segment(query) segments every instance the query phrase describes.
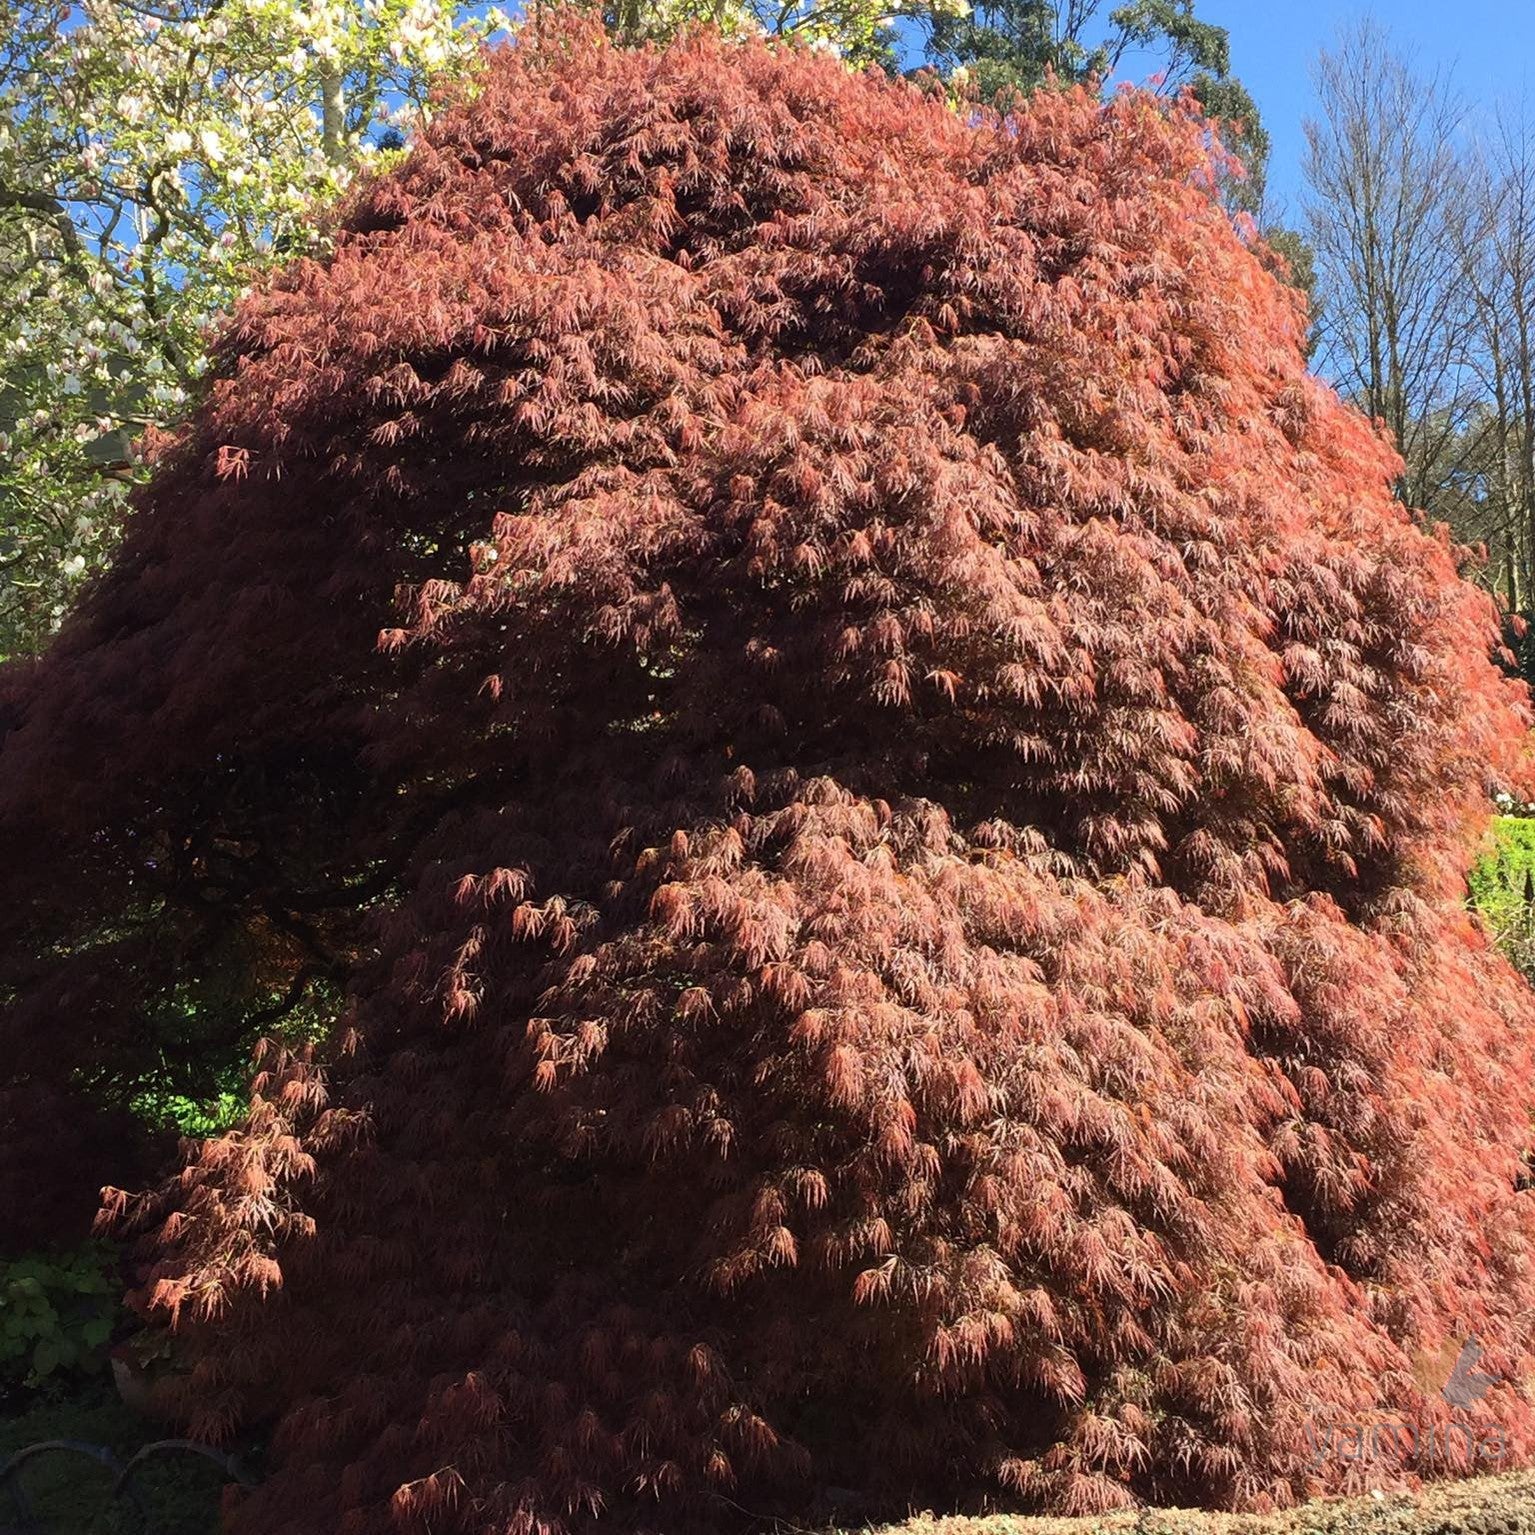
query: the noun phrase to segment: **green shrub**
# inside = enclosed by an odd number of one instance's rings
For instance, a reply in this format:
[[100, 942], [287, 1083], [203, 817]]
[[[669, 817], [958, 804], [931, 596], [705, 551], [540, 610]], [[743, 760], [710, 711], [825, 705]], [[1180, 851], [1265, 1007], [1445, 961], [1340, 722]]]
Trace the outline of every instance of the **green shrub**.
[[0, 1264], [0, 1390], [37, 1386], [57, 1376], [72, 1373], [93, 1373], [105, 1367], [107, 1347], [119, 1312], [119, 1288], [110, 1276], [110, 1252], [93, 1245], [58, 1254], [32, 1254]]
[[1505, 814], [1493, 818], [1487, 849], [1471, 870], [1468, 879], [1471, 900], [1495, 934], [1500, 945], [1514, 963], [1528, 975], [1535, 977], [1535, 815]]
[[249, 1103], [248, 1092], [223, 1090], [205, 1099], [167, 1091], [145, 1089], [130, 1099], [129, 1108], [139, 1121], [154, 1130], [172, 1131], [181, 1136], [203, 1138], [220, 1134], [238, 1122]]

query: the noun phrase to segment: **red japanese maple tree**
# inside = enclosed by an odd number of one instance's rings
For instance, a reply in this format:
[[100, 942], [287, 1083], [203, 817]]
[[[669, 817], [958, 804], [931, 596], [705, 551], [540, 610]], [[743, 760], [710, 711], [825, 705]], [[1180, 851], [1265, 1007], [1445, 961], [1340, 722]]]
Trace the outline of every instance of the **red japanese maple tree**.
[[[115, 565], [43, 660], [4, 682], [0, 826], [20, 853], [4, 932], [33, 968], [10, 983], [6, 1055], [58, 1093], [94, 1050], [131, 1051], [143, 1007], [217, 951], [282, 995], [319, 976], [346, 996], [332, 1036], [313, 1049], [268, 1048], [245, 1124], [200, 1146], [158, 1194], [108, 1204], [158, 1255], [142, 1301], [183, 1335], [182, 1401], [199, 1435], [275, 1417], [271, 1477], [233, 1516], [239, 1532], [564, 1531], [995, 1503], [1089, 1512], [1152, 1499], [1265, 1509], [1342, 1485], [1327, 1435], [1381, 1420], [1468, 1432], [1382, 1436], [1378, 1479], [1465, 1472], [1493, 1434], [1506, 1464], [1534, 1455], [1531, 1122], [1535, 1001], [1464, 910], [1464, 873], [1491, 784], [1518, 771], [1525, 697], [1495, 670], [1496, 612], [1392, 497], [1393, 451], [1303, 365], [1301, 306], [1211, 198], [1210, 134], [1189, 107], [1048, 91], [1005, 121], [800, 51], [708, 38], [632, 53], [558, 17], [495, 61], [479, 98], [442, 116], [402, 167], [352, 198], [324, 261], [299, 261], [241, 308], [222, 344], [212, 398], [163, 456]], [[1490, 1389], [1453, 1410], [1425, 1365], [1475, 1336]]]

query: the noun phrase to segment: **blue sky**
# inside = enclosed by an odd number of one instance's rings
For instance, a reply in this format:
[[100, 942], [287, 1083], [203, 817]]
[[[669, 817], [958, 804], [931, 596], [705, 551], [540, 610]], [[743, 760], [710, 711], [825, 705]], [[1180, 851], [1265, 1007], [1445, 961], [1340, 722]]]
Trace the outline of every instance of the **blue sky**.
[[1273, 141], [1270, 189], [1295, 211], [1301, 189], [1302, 120], [1312, 109], [1311, 65], [1319, 49], [1333, 40], [1340, 25], [1367, 12], [1389, 28], [1396, 42], [1427, 71], [1439, 64], [1453, 67], [1453, 79], [1464, 94], [1475, 101], [1517, 97], [1527, 85], [1535, 97], [1535, 0], [1377, 0], [1370, 6], [1355, 0], [1198, 0], [1198, 15], [1230, 31], [1233, 71], [1244, 81], [1257, 103]]

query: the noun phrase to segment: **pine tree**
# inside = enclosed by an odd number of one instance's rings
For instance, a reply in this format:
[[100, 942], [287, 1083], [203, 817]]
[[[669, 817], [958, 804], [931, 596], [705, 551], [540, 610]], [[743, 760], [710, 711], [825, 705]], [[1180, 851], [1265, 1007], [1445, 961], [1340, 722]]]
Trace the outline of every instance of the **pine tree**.
[[[274, 1417], [270, 1478], [233, 1516], [242, 1532], [667, 1530], [755, 1513], [815, 1517], [830, 1486], [868, 1515], [975, 1500], [1080, 1513], [1154, 1500], [1266, 1509], [1342, 1485], [1349, 1463], [1314, 1454], [1319, 1432], [1384, 1416], [1441, 1428], [1451, 1410], [1413, 1366], [1474, 1336], [1487, 1389], [1467, 1413], [1515, 1462], [1532, 1457], [1535, 1194], [1527, 1188], [1535, 1003], [1464, 909], [1464, 877], [1491, 783], [1518, 781], [1526, 694], [1492, 665], [1498, 614], [1391, 496], [1396, 455], [1303, 365], [1304, 307], [1221, 213], [1204, 128], [1187, 105], [1051, 91], [1003, 122], [802, 50], [699, 38], [631, 52], [558, 15], [496, 61], [477, 100], [441, 116], [401, 168], [354, 193], [325, 260], [301, 259], [246, 302], [221, 342], [209, 402], [159, 455], [116, 562], [37, 664], [3, 674], [0, 828], [7, 840], [5, 1047], [15, 1095], [62, 1093], [103, 1043], [131, 1055], [144, 1006], [217, 949], [282, 993], [319, 972], [347, 998], [326, 1040], [265, 1050], [244, 1124], [198, 1146], [152, 1195], [110, 1194], [106, 1218], [143, 1237], [153, 1266], [138, 1302], [181, 1334], [179, 1402], [199, 1436]], [[1467, 1471], [1465, 1435], [1385, 1436], [1381, 1480]]]

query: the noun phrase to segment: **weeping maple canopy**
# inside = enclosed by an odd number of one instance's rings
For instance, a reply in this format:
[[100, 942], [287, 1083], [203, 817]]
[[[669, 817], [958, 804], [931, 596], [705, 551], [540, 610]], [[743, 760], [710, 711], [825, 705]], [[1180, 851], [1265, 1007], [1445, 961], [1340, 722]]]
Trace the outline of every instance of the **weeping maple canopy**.
[[[577, 1531], [827, 1511], [997, 1503], [1083, 1513], [1149, 1500], [1267, 1509], [1340, 1486], [1351, 1465], [1318, 1442], [1381, 1417], [1439, 1430], [1381, 1440], [1380, 1480], [1466, 1472], [1494, 1433], [1507, 1464], [1532, 1457], [1535, 1194], [1527, 1188], [1535, 1004], [1464, 908], [1464, 874], [1490, 785], [1518, 771], [1525, 695], [1490, 663], [1498, 615], [1392, 498], [1393, 451], [1303, 365], [1301, 307], [1212, 199], [1209, 133], [1193, 113], [1135, 94], [1042, 93], [1017, 117], [961, 116], [915, 89], [796, 50], [696, 37], [661, 51], [619, 51], [579, 21], [546, 18], [541, 37], [496, 55], [479, 98], [442, 115], [402, 167], [352, 198], [325, 261], [299, 261], [241, 307], [222, 343], [212, 398], [162, 456], [117, 560], [45, 658], [4, 678], [0, 822], [10, 846], [6, 1042], [13, 1103], [63, 1101], [92, 1052], [132, 1052], [147, 1008], [216, 955], [269, 998], [322, 978], [346, 997], [331, 1036], [314, 1049], [266, 1048], [244, 1124], [197, 1147], [157, 1193], [107, 1202], [155, 1255], [141, 1302], [182, 1334], [181, 1401], [199, 1435], [275, 1418], [270, 1479], [233, 1515], [235, 1531]], [[1433, 1370], [1473, 1336], [1492, 1386], [1455, 1421]]]

